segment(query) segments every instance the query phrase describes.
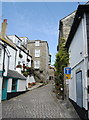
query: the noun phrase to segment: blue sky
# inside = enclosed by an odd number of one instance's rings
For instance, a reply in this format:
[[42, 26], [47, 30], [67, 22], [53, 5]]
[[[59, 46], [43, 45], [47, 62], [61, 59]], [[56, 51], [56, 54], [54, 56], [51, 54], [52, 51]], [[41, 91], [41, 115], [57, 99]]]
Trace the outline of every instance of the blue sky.
[[57, 52], [58, 36], [59, 20], [71, 13], [78, 8], [78, 3], [76, 2], [41, 2], [6, 2], [8, 3], [3, 2], [2, 7], [2, 13], [3, 19], [7, 19], [8, 21], [7, 35], [13, 35], [15, 34], [19, 36], [20, 37], [25, 36], [29, 38], [31, 40], [35, 40], [40, 39], [38, 40], [43, 40], [47, 41], [49, 45], [49, 49], [52, 56], [52, 64], [54, 64], [55, 59], [55, 55]]

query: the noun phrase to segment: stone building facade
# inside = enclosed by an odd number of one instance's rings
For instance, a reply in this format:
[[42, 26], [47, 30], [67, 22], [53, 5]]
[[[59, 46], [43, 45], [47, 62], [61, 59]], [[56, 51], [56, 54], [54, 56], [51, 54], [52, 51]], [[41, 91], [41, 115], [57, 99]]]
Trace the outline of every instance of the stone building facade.
[[49, 79], [49, 67], [50, 61], [49, 57], [50, 59], [49, 51], [49, 47], [47, 41], [37, 40], [29, 40], [27, 46], [28, 49], [30, 54], [32, 55], [33, 62], [33, 66], [36, 72], [39, 77], [40, 78], [35, 80], [39, 81], [39, 80], [46, 83], [47, 83]]
[[65, 17], [59, 21], [59, 33], [58, 42], [57, 51], [59, 51], [59, 45], [61, 41], [62, 36], [66, 41], [67, 39], [71, 28], [75, 15], [76, 11], [74, 11], [74, 12]]

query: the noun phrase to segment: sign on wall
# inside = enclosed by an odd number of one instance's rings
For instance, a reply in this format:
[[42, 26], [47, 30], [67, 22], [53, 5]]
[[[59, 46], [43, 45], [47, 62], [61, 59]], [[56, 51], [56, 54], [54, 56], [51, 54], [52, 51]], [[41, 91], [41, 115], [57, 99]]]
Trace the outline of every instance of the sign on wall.
[[69, 67], [65, 67], [64, 70], [64, 74], [71, 74], [71, 68]]
[[67, 79], [71, 79], [71, 68], [69, 67], [65, 67], [64, 70], [64, 74], [66, 78]]

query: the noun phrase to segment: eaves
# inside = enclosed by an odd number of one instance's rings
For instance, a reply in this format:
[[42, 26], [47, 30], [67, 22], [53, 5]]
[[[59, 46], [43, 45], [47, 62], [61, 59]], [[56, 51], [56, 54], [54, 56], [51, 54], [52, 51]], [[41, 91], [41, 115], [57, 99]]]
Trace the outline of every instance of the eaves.
[[67, 49], [68, 50], [72, 41], [75, 34], [79, 25], [82, 18], [83, 18], [83, 14], [87, 12], [89, 13], [89, 5], [79, 5], [74, 19], [70, 32], [66, 43], [65, 46]]

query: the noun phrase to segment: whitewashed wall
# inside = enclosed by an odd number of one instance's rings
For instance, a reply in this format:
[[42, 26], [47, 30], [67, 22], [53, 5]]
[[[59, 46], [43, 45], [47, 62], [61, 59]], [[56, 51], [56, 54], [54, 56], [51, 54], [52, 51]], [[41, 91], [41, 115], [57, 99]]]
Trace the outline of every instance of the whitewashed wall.
[[8, 51], [9, 49], [10, 55], [10, 59], [9, 68], [10, 70], [14, 70], [15, 68], [15, 60], [16, 54], [16, 50], [8, 46], [7, 47]]
[[28, 61], [28, 66], [31, 67], [31, 57], [29, 55], [28, 58], [30, 61], [29, 63]]
[[17, 85], [17, 92], [20, 91], [26, 91], [26, 80], [18, 80]]
[[[83, 30], [82, 26], [82, 22], [81, 22], [74, 37], [71, 43], [69, 50], [71, 55], [70, 62], [70, 66], [73, 67], [79, 62], [83, 59], [84, 54], [83, 47], [83, 32], [82, 28]], [[82, 52], [82, 54], [79, 53]]]
[[8, 81], [7, 92], [11, 92], [12, 90], [12, 78], [8, 79]]
[[83, 87], [83, 106], [86, 110], [87, 108], [87, 88], [86, 90], [87, 86], [87, 42], [86, 27], [86, 17], [84, 14], [84, 18], [81, 21], [78, 28], [72, 41], [69, 49], [70, 57], [70, 66], [72, 69], [72, 73], [71, 75], [72, 79], [70, 79], [69, 84], [69, 98], [76, 102], [76, 72], [79, 72], [77, 71], [82, 70], [82, 81], [83, 85], [82, 83]]
[[0, 59], [0, 69], [2, 72], [3, 68], [3, 57], [4, 53], [4, 49], [0, 44], [0, 48], [2, 48]]
[[4, 76], [7, 76], [8, 68], [8, 61], [9, 61], [7, 53], [5, 51], [5, 58], [4, 63], [5, 69]]
[[[17, 83], [17, 92], [21, 91], [25, 91], [26, 89], [26, 80], [18, 80]], [[7, 92], [9, 92], [7, 93], [12, 92], [12, 78], [8, 79], [8, 83]]]
[[[28, 63], [28, 66], [31, 67], [31, 58], [29, 55], [28, 57], [30, 60], [30, 62], [28, 62], [27, 61], [27, 54], [23, 51], [21, 49], [21, 54], [24, 56], [21, 58], [19, 57], [19, 53], [20, 49], [17, 47], [17, 52], [16, 65], [18, 65], [18, 61], [22, 62], [21, 63], [22, 66], [24, 62], [25, 65]], [[21, 38], [22, 42], [15, 36], [14, 35], [12, 36], [8, 36], [16, 45], [20, 47], [21, 47], [21, 45], [23, 42], [23, 40], [26, 44], [27, 42], [27, 38], [25, 37], [26, 38]], [[19, 44], [18, 42], [19, 40]], [[26, 49], [25, 51], [27, 51]]]

